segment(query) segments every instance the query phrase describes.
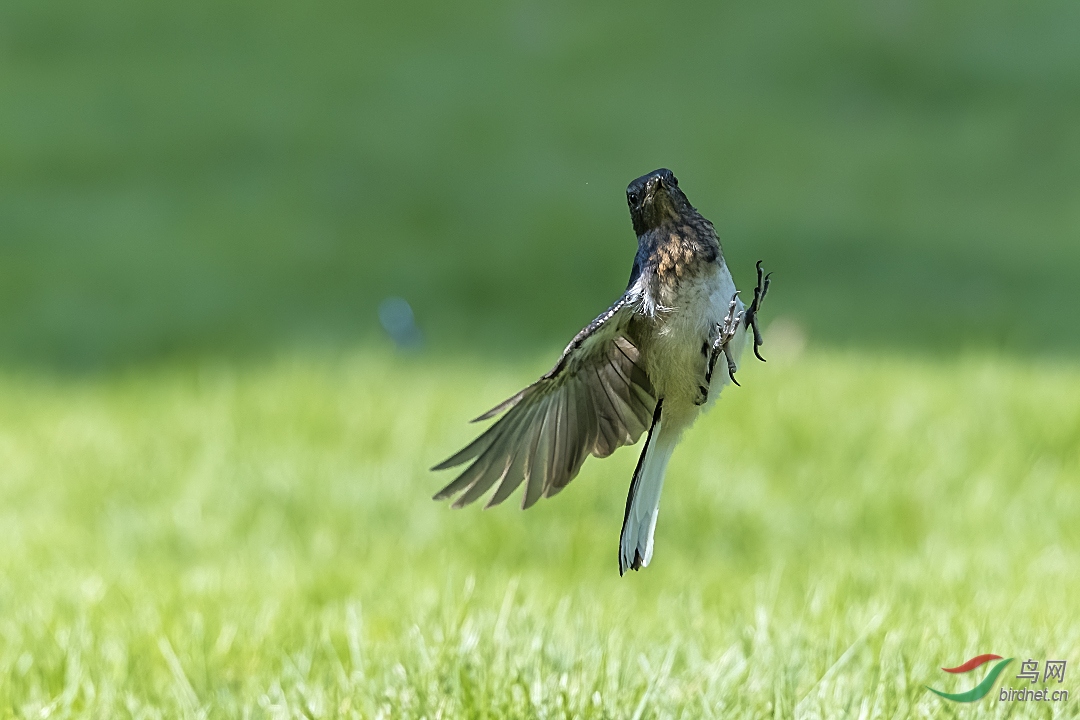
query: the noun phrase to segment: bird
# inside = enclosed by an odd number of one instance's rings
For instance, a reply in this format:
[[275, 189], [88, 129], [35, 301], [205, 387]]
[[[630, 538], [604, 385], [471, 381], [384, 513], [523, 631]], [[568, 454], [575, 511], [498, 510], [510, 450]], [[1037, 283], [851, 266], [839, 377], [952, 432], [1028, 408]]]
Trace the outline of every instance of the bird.
[[[750, 305], [744, 305], [725, 261], [715, 227], [691, 205], [671, 170], [661, 168], [631, 181], [625, 192], [638, 247], [625, 293], [572, 338], [550, 372], [472, 421], [499, 419], [463, 449], [432, 468], [433, 472], [468, 464], [458, 476], [434, 495], [435, 500], [454, 499], [453, 508], [465, 507], [496, 487], [485, 507], [499, 505], [524, 483], [521, 507], [526, 510], [540, 498], [555, 496], [576, 476], [588, 455], [605, 458], [620, 447], [634, 444], [648, 431], [628, 491], [618, 553], [620, 575], [648, 566], [653, 556], [655, 530], [666, 469], [680, 438], [702, 412], [712, 406], [725, 385], [734, 381], [742, 352], [752, 339], [754, 353], [762, 362], [758, 313], [772, 279], [757, 262], [757, 284]], [[723, 358], [726, 372], [714, 375], [719, 359]]]

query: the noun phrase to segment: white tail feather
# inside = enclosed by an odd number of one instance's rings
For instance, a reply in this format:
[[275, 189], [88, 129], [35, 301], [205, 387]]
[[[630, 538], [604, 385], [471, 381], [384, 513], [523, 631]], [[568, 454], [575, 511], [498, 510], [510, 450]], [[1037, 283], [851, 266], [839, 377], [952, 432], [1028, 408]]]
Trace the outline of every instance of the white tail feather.
[[631, 485], [620, 543], [620, 575], [630, 568], [635, 570], [648, 565], [652, 557], [654, 544], [654, 533], [658, 513], [660, 497], [667, 465], [678, 439], [678, 435], [665, 437], [659, 412], [657, 412]]

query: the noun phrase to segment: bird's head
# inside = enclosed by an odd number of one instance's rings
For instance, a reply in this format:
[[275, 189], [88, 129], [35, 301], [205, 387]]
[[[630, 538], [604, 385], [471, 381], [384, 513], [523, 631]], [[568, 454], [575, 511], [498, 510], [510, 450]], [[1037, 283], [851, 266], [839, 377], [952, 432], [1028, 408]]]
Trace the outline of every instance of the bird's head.
[[676, 221], [685, 212], [692, 209], [686, 197], [679, 188], [677, 179], [670, 170], [661, 168], [636, 179], [627, 186], [627, 200], [635, 232], [639, 236], [662, 225]]

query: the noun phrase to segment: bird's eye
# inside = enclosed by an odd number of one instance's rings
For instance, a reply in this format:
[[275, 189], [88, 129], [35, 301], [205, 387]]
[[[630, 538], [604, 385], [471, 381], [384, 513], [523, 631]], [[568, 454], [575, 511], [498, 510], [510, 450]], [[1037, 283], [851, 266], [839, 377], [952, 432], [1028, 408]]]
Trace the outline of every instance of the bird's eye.
[[628, 198], [631, 204], [634, 205], [638, 204], [639, 198], [637, 192], [628, 193]]

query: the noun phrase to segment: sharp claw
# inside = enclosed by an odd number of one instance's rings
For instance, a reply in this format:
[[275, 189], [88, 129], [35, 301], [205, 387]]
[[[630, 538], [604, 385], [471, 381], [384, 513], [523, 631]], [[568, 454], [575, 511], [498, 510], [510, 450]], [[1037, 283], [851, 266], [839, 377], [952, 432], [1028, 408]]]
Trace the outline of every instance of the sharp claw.
[[728, 312], [724, 319], [722, 327], [721, 335], [725, 334], [727, 330], [731, 325], [734, 318], [735, 318], [739, 291], [735, 291], [729, 304]]
[[759, 351], [760, 346], [763, 344], [763, 338], [757, 322], [757, 315], [755, 314], [751, 320], [751, 325], [754, 335], [753, 351], [756, 357], [763, 362], [767, 361], [761, 355]]
[[725, 348], [724, 352], [727, 363], [729, 376], [732, 383], [741, 387], [740, 383], [735, 379], [735, 374], [737, 367], [728, 353], [727, 349]]
[[757, 284], [754, 290], [754, 299], [744, 315], [747, 326], [753, 330], [754, 338], [753, 348], [755, 356], [762, 361], [766, 361], [759, 351], [759, 347], [763, 344], [763, 338], [758, 323], [757, 317], [761, 304], [769, 289], [772, 273], [764, 273], [762, 266], [762, 261], [758, 261], [756, 265], [757, 273]]
[[759, 347], [760, 343], [755, 342], [754, 349], [754, 354], [759, 360], [763, 362], [767, 362], [765, 358], [761, 355], [759, 351]]

